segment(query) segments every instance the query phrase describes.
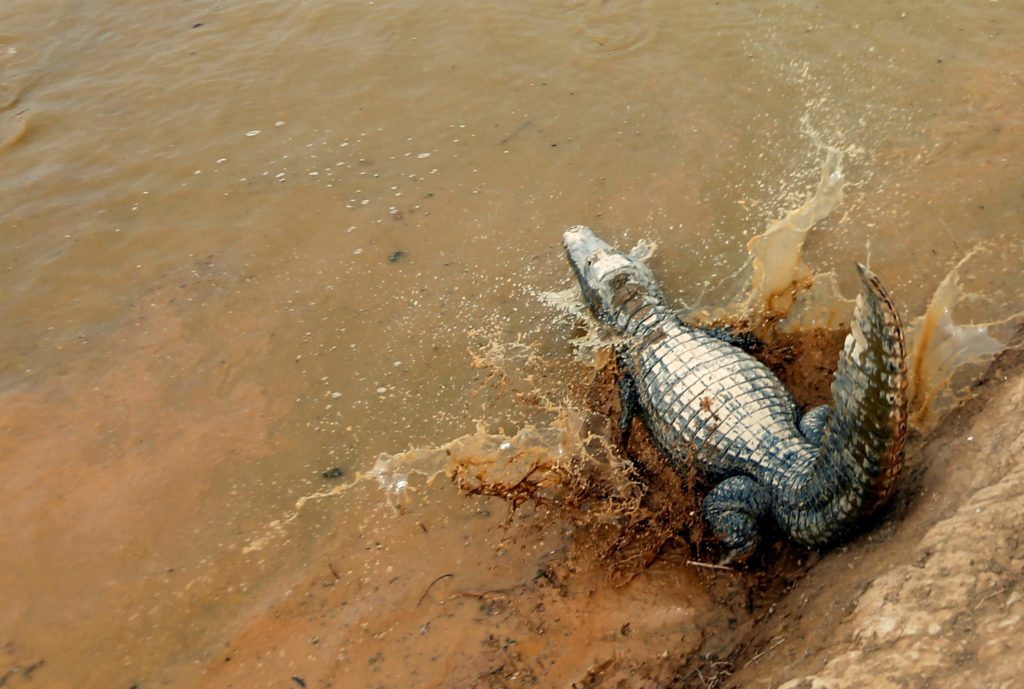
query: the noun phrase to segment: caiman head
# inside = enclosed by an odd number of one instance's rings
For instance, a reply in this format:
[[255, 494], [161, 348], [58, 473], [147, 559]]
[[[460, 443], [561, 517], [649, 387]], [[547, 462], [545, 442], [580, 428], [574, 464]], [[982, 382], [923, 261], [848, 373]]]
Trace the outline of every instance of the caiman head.
[[609, 325], [621, 327], [623, 321], [622, 304], [639, 297], [651, 302], [664, 303], [664, 298], [652, 272], [639, 255], [618, 251], [596, 236], [588, 227], [574, 226], [564, 233], [563, 240], [569, 262], [575, 272], [583, 297], [596, 318]]

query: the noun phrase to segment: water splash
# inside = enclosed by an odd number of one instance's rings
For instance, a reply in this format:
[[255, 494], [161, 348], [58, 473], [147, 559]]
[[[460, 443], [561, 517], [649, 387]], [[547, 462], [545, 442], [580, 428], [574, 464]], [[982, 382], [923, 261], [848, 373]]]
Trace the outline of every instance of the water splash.
[[[282, 517], [269, 523], [264, 533], [251, 539], [241, 547], [244, 555], [261, 550], [275, 540], [284, 536], [289, 525], [297, 519], [307, 507], [319, 501], [336, 498], [365, 484], [376, 484], [383, 492], [386, 498], [385, 503], [397, 509], [422, 485], [429, 485], [448, 468], [453, 449], [463, 446], [477, 434], [459, 438], [439, 447], [416, 449], [396, 454], [381, 453], [370, 469], [359, 473], [351, 480], [334, 486], [328, 490], [315, 492], [298, 498], [293, 508]], [[488, 441], [491, 437], [481, 434], [480, 442]]]
[[960, 283], [960, 273], [965, 264], [981, 250], [975, 249], [962, 258], [947, 274], [934, 293], [924, 313], [913, 321], [908, 328], [908, 358], [909, 388], [913, 424], [921, 428], [929, 428], [936, 422], [942, 411], [949, 408], [963, 397], [969, 371], [987, 362], [1005, 348], [1011, 332], [1001, 333], [998, 338], [991, 333], [1005, 330], [1009, 332], [1024, 314], [1018, 313], [1001, 320], [983, 323], [956, 324], [953, 315], [955, 308], [968, 297]]
[[[764, 233], [753, 238], [748, 244], [753, 275], [749, 293], [730, 310], [743, 314], [752, 322], [777, 322], [776, 326], [784, 332], [817, 327], [832, 329], [842, 326], [848, 321], [853, 302], [841, 295], [833, 272], [817, 273], [803, 261], [802, 252], [808, 231], [838, 208], [843, 200], [842, 149], [826, 143], [805, 123], [805, 130], [823, 153], [817, 190], [805, 203], [771, 224]], [[1011, 325], [1019, 321], [1021, 313], [993, 322], [956, 324], [951, 314], [967, 297], [959, 282], [961, 267], [982, 249], [976, 249], [966, 255], [946, 276], [936, 289], [924, 314], [904, 323], [908, 342], [908, 366], [911, 422], [921, 430], [929, 428], [961, 399], [966, 385], [993, 357], [1004, 349], [1012, 334]]]
[[[726, 307], [700, 306], [686, 309], [683, 319], [692, 323], [724, 322], [743, 323], [758, 330], [791, 333], [814, 330], [834, 330], [846, 327], [855, 303], [841, 295], [834, 272], [817, 272], [803, 260], [803, 250], [809, 231], [836, 211], [844, 201], [843, 158], [863, 152], [855, 146], [842, 147], [826, 142], [805, 116], [801, 127], [822, 155], [816, 189], [802, 204], [786, 212], [747, 243], [748, 258], [740, 269], [725, 278], [724, 283], [734, 282], [742, 295]], [[972, 296], [964, 293], [959, 281], [962, 267], [982, 249], [974, 249], [955, 266], [936, 289], [924, 314], [904, 322], [908, 343], [908, 365], [911, 420], [920, 429], [928, 429], [961, 399], [966, 385], [993, 357], [1005, 348], [1024, 314], [1018, 313], [993, 322], [956, 324], [952, 315], [956, 307]], [[614, 341], [590, 318], [586, 332], [574, 340], [578, 351], [586, 356]], [[545, 295], [543, 301], [575, 316], [589, 316], [575, 288]], [[645, 261], [654, 246], [638, 245], [631, 254]]]
[[782, 218], [771, 223], [765, 232], [752, 238], [747, 245], [753, 272], [752, 282], [749, 293], [740, 305], [742, 312], [764, 318], [787, 316], [794, 305], [798, 293], [812, 287], [817, 279], [812, 269], [803, 261], [802, 252], [807, 234], [813, 226], [830, 215], [843, 202], [843, 180], [842, 163], [844, 154], [839, 148], [825, 144], [813, 130], [811, 134], [816, 146], [826, 153], [820, 165], [820, 176], [816, 190], [804, 204], [787, 212]]
[[[264, 533], [249, 540], [242, 548], [244, 555], [258, 551], [286, 535], [287, 527], [299, 518], [303, 511], [319, 501], [335, 499], [360, 487], [378, 487], [386, 499], [377, 505], [398, 514], [426, 487], [440, 477], [450, 477], [466, 490], [489, 491], [513, 493], [515, 489], [527, 485], [526, 478], [535, 473], [540, 481], [553, 490], [572, 484], [567, 478], [582, 473], [582, 465], [615, 463], [614, 454], [608, 441], [607, 418], [564, 404], [556, 418], [547, 424], [528, 425], [513, 433], [491, 433], [479, 426], [476, 431], [435, 447], [418, 448], [395, 454], [380, 453], [370, 470], [359, 473], [350, 481], [300, 497], [286, 515], [269, 523]], [[628, 493], [628, 483], [622, 478], [621, 493]], [[615, 472], [609, 476], [624, 477], [623, 473]]]
[[[845, 157], [862, 153], [855, 145], [842, 147], [830, 143], [811, 125], [809, 115], [801, 120], [801, 130], [821, 154], [818, 182], [813, 192], [799, 205], [784, 212], [781, 217], [769, 223], [765, 231], [751, 238], [747, 244], [748, 257], [741, 267], [716, 284], [710, 285], [697, 297], [695, 306], [684, 310], [684, 319], [693, 322], [743, 321], [752, 327], [768, 323], [783, 333], [814, 328], [837, 328], [848, 322], [853, 302], [843, 297], [833, 272], [817, 272], [804, 262], [803, 250], [809, 231], [834, 213], [844, 201], [845, 178], [843, 167]], [[727, 306], [707, 305], [708, 292], [742, 294]]]

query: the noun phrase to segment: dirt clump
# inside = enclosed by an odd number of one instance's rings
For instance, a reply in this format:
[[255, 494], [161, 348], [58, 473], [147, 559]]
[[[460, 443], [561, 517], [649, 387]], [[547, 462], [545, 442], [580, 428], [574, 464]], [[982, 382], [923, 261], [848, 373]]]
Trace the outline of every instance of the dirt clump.
[[690, 544], [679, 539], [679, 534], [696, 527], [697, 506], [683, 479], [666, 464], [643, 431], [632, 433], [628, 448], [621, 448], [613, 419], [618, 419], [619, 403], [615, 385], [618, 375], [614, 357], [607, 351], [598, 354], [598, 365], [576, 391], [585, 409], [578, 412], [579, 442], [570, 447], [568, 454], [546, 452], [527, 453], [496, 463], [492, 455], [452, 463], [451, 477], [465, 495], [498, 497], [508, 503], [508, 524], [525, 503], [558, 514], [558, 518], [574, 525], [573, 557], [601, 567], [613, 585], [623, 585], [649, 566], [669, 543], [687, 548]]

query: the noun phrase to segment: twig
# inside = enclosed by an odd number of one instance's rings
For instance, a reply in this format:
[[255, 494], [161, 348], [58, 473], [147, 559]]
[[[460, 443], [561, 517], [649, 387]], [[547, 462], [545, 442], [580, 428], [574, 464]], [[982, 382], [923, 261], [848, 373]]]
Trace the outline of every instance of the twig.
[[[512, 487], [510, 492], [515, 490], [521, 487], [525, 483], [527, 483], [528, 479], [536, 472], [542, 468], [542, 465], [538, 464], [534, 464], [524, 476], [515, 483]], [[537, 485], [535, 484], [526, 484], [529, 485]]]
[[454, 593], [445, 602], [450, 601], [462, 597], [474, 598], [480, 600], [508, 598], [510, 594], [507, 591], [489, 591], [479, 592], [469, 591]]
[[502, 145], [508, 142], [514, 138], [523, 131], [532, 125], [532, 121], [528, 120], [519, 125], [516, 129], [500, 141], [498, 145]]
[[704, 563], [696, 561], [691, 560], [687, 560], [685, 564], [691, 565], [697, 567], [720, 570], [729, 571], [735, 571], [732, 567], [716, 564], [708, 563]]
[[440, 581], [446, 578], [454, 577], [454, 573], [448, 573], [440, 575], [436, 578], [428, 585], [416, 604], [416, 608], [420, 606], [430, 591], [433, 586]]
[[748, 667], [759, 659], [779, 646], [785, 641], [785, 637], [778, 637], [776, 641], [770, 646], [764, 650], [756, 654], [745, 663], [744, 667]]

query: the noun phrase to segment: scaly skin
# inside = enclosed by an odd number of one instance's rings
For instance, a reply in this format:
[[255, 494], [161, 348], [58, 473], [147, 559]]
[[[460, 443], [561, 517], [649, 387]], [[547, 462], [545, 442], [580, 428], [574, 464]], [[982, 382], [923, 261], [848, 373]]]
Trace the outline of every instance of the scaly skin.
[[800, 419], [793, 399], [770, 370], [747, 353], [702, 330], [684, 325], [668, 306], [650, 270], [640, 259], [615, 250], [583, 226], [566, 231], [563, 244], [592, 313], [624, 338], [619, 354], [627, 389], [632, 389], [653, 439], [680, 473], [692, 463], [718, 484], [705, 497], [702, 512], [707, 523], [729, 551], [726, 560], [747, 556], [758, 542], [761, 523], [771, 519], [788, 538], [810, 547], [831, 544], [856, 528], [890, 496], [902, 468], [902, 450], [906, 429], [906, 394], [905, 349], [900, 321], [891, 301], [873, 273], [858, 265], [862, 288], [833, 386], [834, 406], [814, 409]]

